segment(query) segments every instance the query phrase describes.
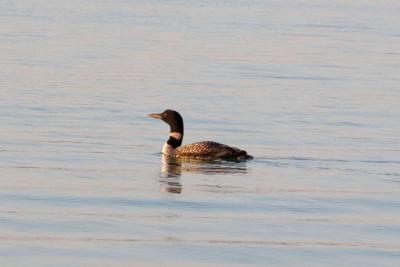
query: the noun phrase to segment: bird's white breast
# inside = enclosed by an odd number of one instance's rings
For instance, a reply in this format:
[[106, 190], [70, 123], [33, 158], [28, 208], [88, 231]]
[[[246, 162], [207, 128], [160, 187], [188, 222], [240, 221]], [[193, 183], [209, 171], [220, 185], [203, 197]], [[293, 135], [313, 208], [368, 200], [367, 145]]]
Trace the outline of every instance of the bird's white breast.
[[175, 149], [170, 145], [166, 143], [163, 145], [162, 152], [163, 154], [171, 156], [174, 155], [175, 151]]

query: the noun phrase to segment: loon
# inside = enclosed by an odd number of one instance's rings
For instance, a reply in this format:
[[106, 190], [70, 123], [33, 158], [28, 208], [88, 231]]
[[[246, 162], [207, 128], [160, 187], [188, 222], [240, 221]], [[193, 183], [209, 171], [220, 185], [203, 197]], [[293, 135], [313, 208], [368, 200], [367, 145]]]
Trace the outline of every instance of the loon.
[[181, 115], [176, 111], [168, 109], [161, 113], [148, 114], [149, 117], [160, 119], [170, 126], [170, 132], [168, 141], [163, 145], [162, 152], [165, 155], [177, 158], [211, 159], [222, 159], [241, 160], [252, 159], [252, 156], [248, 155], [246, 151], [219, 143], [211, 141], [206, 141], [198, 142], [181, 146], [184, 133], [184, 124]]

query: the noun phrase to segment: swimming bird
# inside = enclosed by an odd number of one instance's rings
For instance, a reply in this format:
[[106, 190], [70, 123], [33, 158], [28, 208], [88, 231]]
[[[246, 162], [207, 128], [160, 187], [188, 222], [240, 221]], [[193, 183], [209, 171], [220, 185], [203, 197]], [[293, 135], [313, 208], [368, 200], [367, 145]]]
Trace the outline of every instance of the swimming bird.
[[184, 124], [181, 115], [176, 111], [168, 109], [161, 113], [148, 114], [149, 117], [160, 119], [170, 126], [170, 131], [169, 138], [165, 144], [163, 145], [162, 152], [165, 155], [177, 158], [213, 159], [223, 159], [242, 160], [251, 159], [253, 156], [248, 155], [246, 151], [233, 147], [212, 141], [205, 141], [184, 145], [182, 147], [182, 143], [184, 132]]

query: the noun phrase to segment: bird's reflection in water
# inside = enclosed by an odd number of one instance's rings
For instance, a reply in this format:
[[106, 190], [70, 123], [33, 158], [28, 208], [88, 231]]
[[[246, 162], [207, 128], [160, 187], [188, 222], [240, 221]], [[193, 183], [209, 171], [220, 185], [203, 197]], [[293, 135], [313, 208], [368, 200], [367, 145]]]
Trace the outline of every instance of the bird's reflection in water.
[[181, 170], [181, 164], [172, 158], [162, 154], [162, 164], [160, 182], [160, 189], [162, 192], [177, 193], [181, 193], [182, 189], [182, 186], [180, 182]]
[[247, 172], [247, 167], [245, 161], [236, 161], [214, 160], [195, 159], [175, 158], [167, 156], [162, 154], [162, 164], [160, 182], [160, 187], [162, 192], [177, 193], [182, 193], [182, 186], [180, 180], [182, 173], [190, 172], [194, 173], [211, 174], [235, 174], [239, 173], [243, 174]]

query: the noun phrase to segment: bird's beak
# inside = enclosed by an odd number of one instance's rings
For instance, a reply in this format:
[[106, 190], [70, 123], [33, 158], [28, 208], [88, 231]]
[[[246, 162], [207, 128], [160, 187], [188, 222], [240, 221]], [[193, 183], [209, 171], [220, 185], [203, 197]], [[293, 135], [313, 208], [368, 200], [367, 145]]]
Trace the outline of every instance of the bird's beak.
[[162, 119], [162, 113], [155, 113], [153, 114], [148, 114], [148, 116], [154, 118], [158, 119]]

